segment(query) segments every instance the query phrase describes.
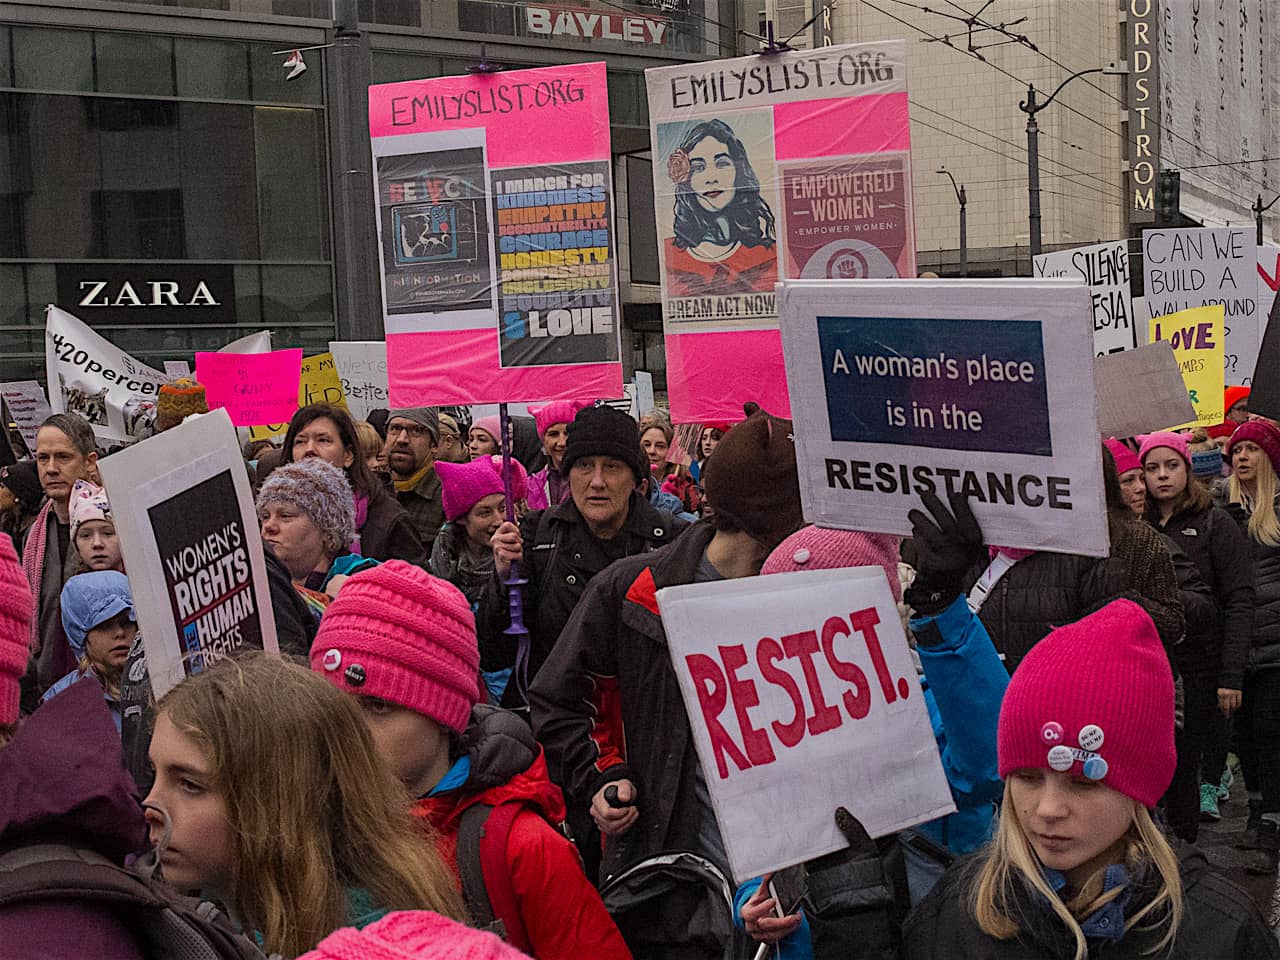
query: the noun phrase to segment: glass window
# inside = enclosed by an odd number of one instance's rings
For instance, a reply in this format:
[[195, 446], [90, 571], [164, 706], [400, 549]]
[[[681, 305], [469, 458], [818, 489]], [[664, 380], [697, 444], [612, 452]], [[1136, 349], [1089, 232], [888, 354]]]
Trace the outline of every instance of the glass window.
[[10, 28], [6, 26], [0, 26], [0, 87], [8, 87], [13, 85]]
[[170, 96], [174, 94], [173, 40], [169, 37], [132, 33], [99, 32], [94, 35], [96, 47], [97, 89], [101, 92], [143, 94]]
[[18, 88], [51, 90], [90, 91], [94, 89], [93, 66], [93, 34], [87, 31], [35, 29], [15, 26], [12, 30], [12, 43], [15, 84]]
[[259, 265], [236, 265], [233, 269], [235, 296], [235, 315], [239, 324], [260, 328], [262, 324], [261, 283]]
[[174, 43], [177, 96], [218, 99], [246, 100], [250, 98], [248, 47], [243, 43], [205, 39], [177, 38]]
[[250, 105], [183, 103], [179, 105], [179, 171], [186, 256], [194, 259], [221, 260], [256, 260], [259, 256], [254, 110]]
[[328, 237], [322, 113], [309, 109], [282, 107], [258, 107], [253, 109], [255, 118], [260, 255], [263, 260], [327, 260]]
[[371, 84], [379, 84], [421, 79], [441, 76], [442, 66], [439, 58], [384, 51], [375, 51], [372, 58], [371, 69]]
[[643, 74], [624, 72], [618, 72], [610, 70], [607, 76], [607, 83], [610, 117], [611, 124], [649, 128], [649, 121], [647, 94]]
[[[322, 353], [327, 347], [327, 335], [333, 331], [334, 315], [331, 271], [327, 265], [263, 265], [261, 269], [262, 287], [263, 323], [274, 330], [283, 326], [315, 325], [315, 329], [310, 334], [301, 330], [286, 336], [291, 346], [319, 346]], [[286, 343], [285, 336], [280, 336], [279, 343]]]
[[99, 256], [110, 258], [185, 259], [186, 253], [177, 124], [179, 104], [169, 101], [94, 99], [90, 101], [99, 136], [101, 187], [93, 196], [95, 236], [99, 238]]
[[323, 104], [323, 82], [324, 50], [305, 51], [302, 55], [308, 69], [291, 80], [285, 80], [288, 72], [283, 65], [287, 56], [273, 54], [272, 50], [283, 49], [281, 45], [251, 44], [249, 48], [249, 66], [251, 81], [251, 98], [257, 101], [266, 102]]
[[658, 284], [660, 280], [658, 257], [658, 241], [656, 228], [652, 161], [646, 159], [628, 156], [626, 160], [628, 220], [631, 276], [632, 282]]
[[45, 380], [44, 347], [44, 309], [46, 304], [57, 300], [52, 287], [52, 267], [9, 265], [0, 264], [0, 340], [6, 347], [0, 354], [0, 381], [31, 379]]
[[359, 22], [406, 26], [420, 26], [422, 13], [420, 0], [358, 0], [358, 18]]

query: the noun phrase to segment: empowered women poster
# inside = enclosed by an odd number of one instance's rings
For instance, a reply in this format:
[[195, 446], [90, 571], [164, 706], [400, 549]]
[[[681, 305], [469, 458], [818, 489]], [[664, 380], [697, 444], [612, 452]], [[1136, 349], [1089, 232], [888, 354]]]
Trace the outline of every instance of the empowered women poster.
[[904, 42], [891, 41], [649, 69], [646, 73], [655, 165], [654, 181], [671, 409], [676, 422], [740, 418], [742, 401], [754, 400], [777, 414], [789, 410], [773, 284], [784, 279], [914, 278], [916, 271], [910, 160], [910, 140]]

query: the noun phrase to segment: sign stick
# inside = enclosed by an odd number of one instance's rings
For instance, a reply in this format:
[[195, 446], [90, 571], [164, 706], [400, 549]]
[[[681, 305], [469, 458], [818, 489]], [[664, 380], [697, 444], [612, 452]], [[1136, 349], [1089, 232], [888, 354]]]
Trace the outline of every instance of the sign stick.
[[[515, 667], [515, 677], [518, 689], [522, 696], [527, 692], [528, 680], [528, 667], [531, 643], [529, 632], [522, 620], [523, 600], [521, 587], [529, 582], [522, 578], [519, 563], [513, 561], [504, 582], [508, 589], [510, 624], [503, 633], [517, 638], [517, 653]], [[505, 402], [499, 404], [500, 431], [500, 442], [502, 457], [502, 475], [504, 491], [506, 521], [516, 523], [511, 476], [511, 442], [508, 406]]]

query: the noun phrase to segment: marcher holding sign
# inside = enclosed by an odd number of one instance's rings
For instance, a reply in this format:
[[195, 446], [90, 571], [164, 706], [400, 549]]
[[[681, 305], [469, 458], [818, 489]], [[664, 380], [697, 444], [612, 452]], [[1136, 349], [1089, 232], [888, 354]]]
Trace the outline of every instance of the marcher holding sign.
[[1094, 425], [1093, 342], [1087, 290], [1066, 281], [1006, 281], [997, 286], [956, 281], [785, 281], [778, 289], [789, 386], [796, 405], [800, 467], [807, 517], [821, 525], [903, 534], [910, 532], [908, 513], [922, 492], [967, 494], [991, 542], [1008, 546], [1105, 556], [1108, 542], [1102, 492], [1100, 450]]
[[773, 283], [782, 278], [914, 277], [916, 273], [905, 53], [902, 42], [885, 42], [650, 69], [646, 71], [655, 166], [655, 192], [672, 416], [676, 423], [736, 419], [745, 399], [779, 413], [787, 413]]
[[371, 87], [369, 95], [391, 407], [620, 395], [622, 391], [618, 285], [605, 64], [589, 63], [510, 72], [469, 74]]
[[1224, 393], [1223, 364], [1224, 333], [1223, 306], [1219, 304], [1188, 309], [1151, 319], [1149, 323], [1149, 342], [1168, 341], [1171, 345], [1196, 415], [1194, 420], [1170, 428], [1175, 429], [1192, 426], [1209, 427], [1221, 423], [1226, 413], [1223, 409]]

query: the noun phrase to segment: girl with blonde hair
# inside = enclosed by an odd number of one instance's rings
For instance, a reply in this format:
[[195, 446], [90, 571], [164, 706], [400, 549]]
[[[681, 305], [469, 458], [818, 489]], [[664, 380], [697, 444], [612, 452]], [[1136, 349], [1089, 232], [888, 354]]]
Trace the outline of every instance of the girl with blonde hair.
[[1258, 848], [1254, 863], [1245, 866], [1251, 872], [1274, 874], [1280, 859], [1280, 522], [1277, 518], [1277, 505], [1280, 501], [1280, 431], [1272, 422], [1259, 419], [1241, 424], [1232, 435], [1226, 449], [1233, 470], [1228, 482], [1228, 511], [1246, 534], [1253, 560], [1255, 597], [1253, 611], [1254, 638], [1244, 681], [1244, 701], [1237, 717], [1238, 751], [1249, 797], [1249, 819], [1245, 833], [1245, 845]]
[[1202, 854], [1190, 847], [1173, 848], [1153, 821], [1151, 811], [1172, 780], [1175, 764], [1173, 675], [1151, 618], [1135, 602], [1118, 600], [1075, 623], [1053, 631], [1030, 651], [1012, 676], [1002, 704], [997, 736], [999, 773], [1005, 780], [1004, 806], [995, 838], [984, 850], [950, 869], [906, 921], [904, 958], [1023, 958], [1156, 957], [1167, 960], [1237, 960], [1280, 957], [1280, 948], [1250, 897], [1210, 869]]
[[163, 875], [173, 886], [217, 900], [249, 931], [254, 931], [265, 951], [295, 958], [339, 927], [372, 923], [391, 910], [431, 910], [455, 919], [466, 919], [461, 897], [425, 826], [410, 817], [402, 787], [381, 761], [356, 703], [300, 664], [257, 651], [222, 662], [185, 680], [160, 700], [150, 754], [157, 776], [145, 803], [152, 841], [157, 847]]

